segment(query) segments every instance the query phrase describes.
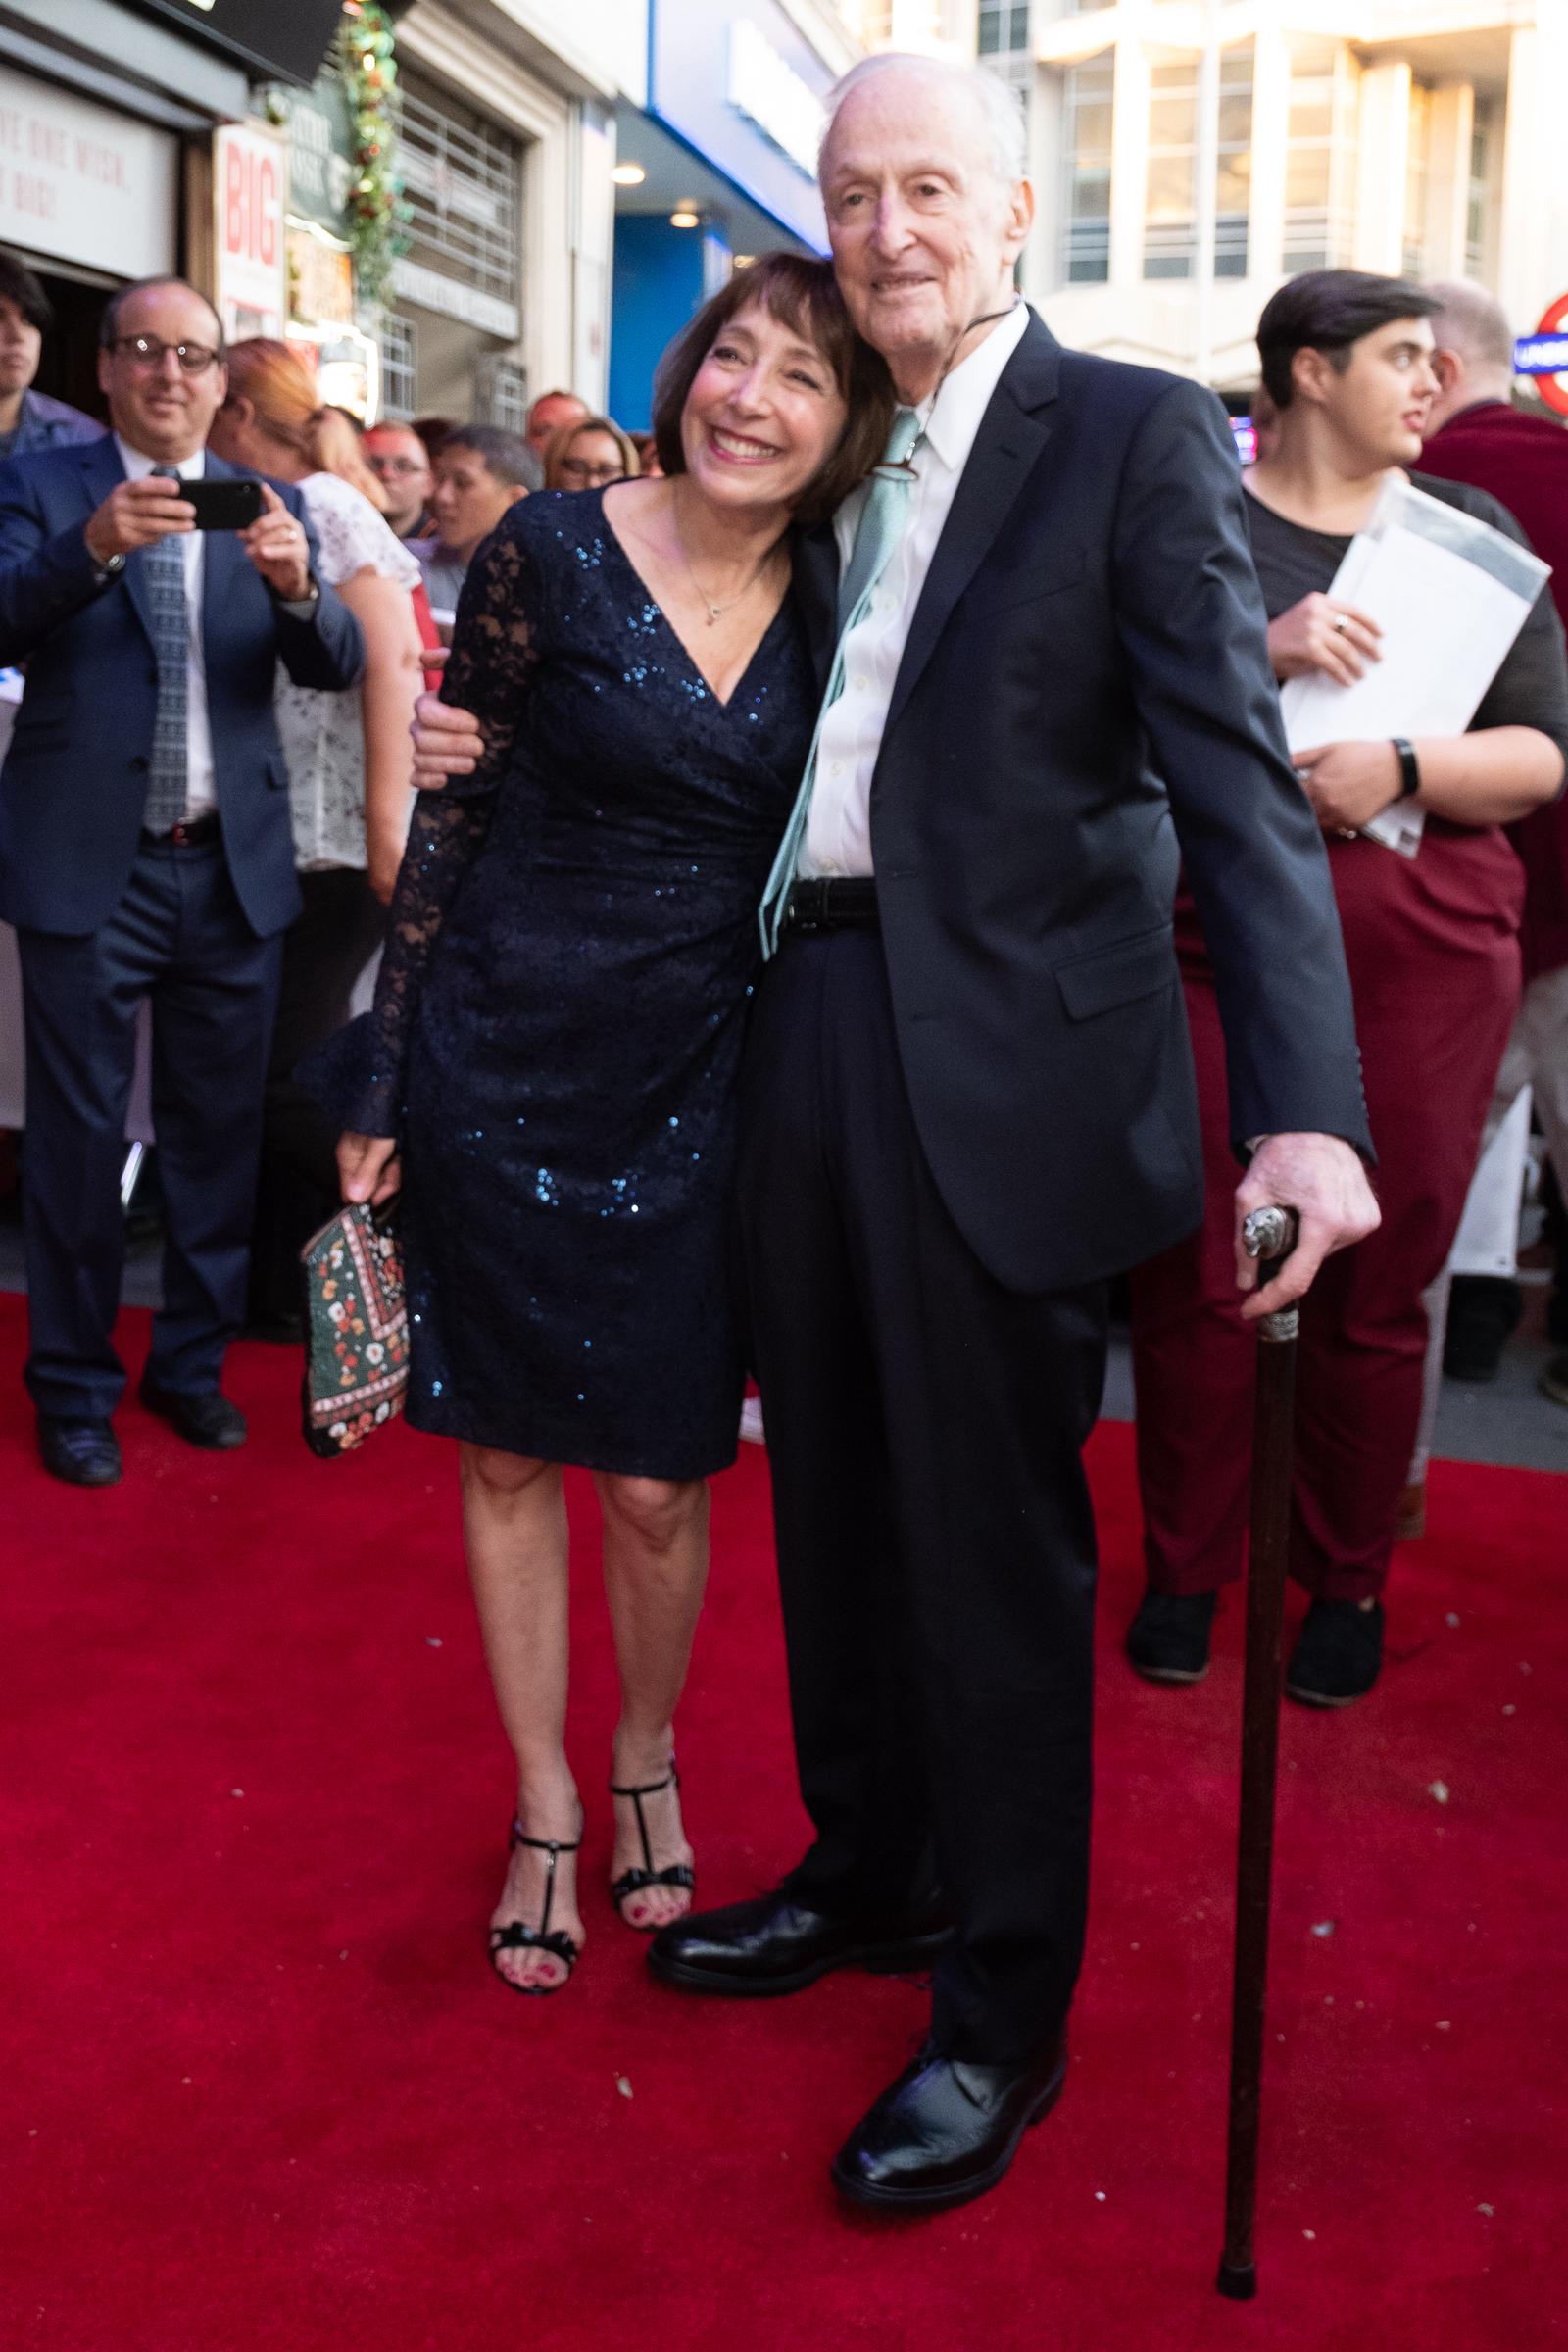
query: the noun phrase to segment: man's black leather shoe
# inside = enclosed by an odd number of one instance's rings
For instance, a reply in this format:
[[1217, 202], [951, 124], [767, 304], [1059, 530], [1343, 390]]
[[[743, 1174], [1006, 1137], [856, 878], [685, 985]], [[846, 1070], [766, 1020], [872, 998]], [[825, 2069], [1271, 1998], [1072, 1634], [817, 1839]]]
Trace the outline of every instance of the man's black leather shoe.
[[165, 1419], [191, 1445], [210, 1449], [232, 1449], [246, 1443], [247, 1425], [242, 1412], [218, 1391], [190, 1395], [166, 1390], [144, 1377], [138, 1391], [144, 1408]]
[[804, 1988], [834, 1969], [856, 1965], [874, 1973], [891, 1974], [927, 1965], [936, 1957], [952, 1931], [945, 1915], [934, 1906], [905, 1920], [848, 1920], [824, 1915], [799, 1903], [783, 1888], [760, 1897], [679, 1919], [656, 1934], [648, 1953], [649, 1968], [665, 1983], [704, 1992], [740, 1997], [785, 1994]]
[[40, 1414], [36, 1422], [40, 1456], [45, 1469], [59, 1480], [84, 1487], [105, 1487], [119, 1482], [122, 1475], [122, 1451], [109, 1420], [98, 1418], [61, 1418]]
[[988, 2191], [1004, 2177], [1028, 2127], [1042, 2120], [1060, 2096], [1068, 2071], [1065, 2041], [1059, 2036], [1038, 2060], [1020, 2064], [984, 2064], [949, 2057], [930, 2043], [877, 2100], [837, 2154], [831, 2169], [834, 2184], [848, 2199], [882, 2210], [925, 2214], [961, 2204]]

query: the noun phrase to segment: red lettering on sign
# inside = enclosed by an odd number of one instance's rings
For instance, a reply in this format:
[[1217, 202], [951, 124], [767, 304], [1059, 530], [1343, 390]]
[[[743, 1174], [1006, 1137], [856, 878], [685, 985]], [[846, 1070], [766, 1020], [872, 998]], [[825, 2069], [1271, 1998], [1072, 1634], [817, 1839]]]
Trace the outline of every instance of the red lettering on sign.
[[225, 255], [270, 270], [277, 268], [281, 247], [281, 184], [276, 160], [270, 153], [258, 154], [233, 141], [226, 143], [223, 151], [222, 242]]

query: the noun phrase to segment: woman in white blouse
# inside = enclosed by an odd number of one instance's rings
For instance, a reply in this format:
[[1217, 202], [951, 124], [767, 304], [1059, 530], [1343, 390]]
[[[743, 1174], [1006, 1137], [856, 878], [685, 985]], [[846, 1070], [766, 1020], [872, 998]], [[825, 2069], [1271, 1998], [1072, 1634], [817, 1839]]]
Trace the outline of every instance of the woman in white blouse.
[[282, 990], [267, 1089], [265, 1140], [252, 1256], [250, 1328], [258, 1334], [292, 1338], [298, 1332], [298, 1250], [338, 1203], [334, 1134], [290, 1075], [301, 1056], [350, 1019], [355, 991], [380, 945], [384, 918], [402, 858], [412, 805], [410, 724], [422, 682], [420, 642], [410, 594], [420, 578], [419, 566], [382, 519], [380, 487], [362, 459], [353, 426], [341, 413], [319, 404], [312, 378], [286, 344], [253, 337], [229, 348], [227, 397], [213, 424], [209, 443], [222, 459], [299, 486], [318, 546], [318, 569], [360, 620], [368, 651], [362, 685], [342, 695], [298, 688], [279, 671], [275, 705], [287, 768], [296, 860], [306, 908], [285, 943]]

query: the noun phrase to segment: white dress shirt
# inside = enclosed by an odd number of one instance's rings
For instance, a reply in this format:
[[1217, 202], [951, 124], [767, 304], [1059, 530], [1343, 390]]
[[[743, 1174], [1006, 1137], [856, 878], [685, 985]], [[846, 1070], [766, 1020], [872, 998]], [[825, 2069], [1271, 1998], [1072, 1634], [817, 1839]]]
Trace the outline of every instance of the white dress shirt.
[[[931, 563], [986, 409], [1028, 324], [1028, 307], [1021, 298], [917, 412], [924, 433], [912, 462], [916, 479], [910, 491], [907, 522], [863, 616], [844, 642], [845, 690], [824, 716], [818, 745], [817, 766], [799, 867], [802, 875], [869, 875], [873, 872], [869, 816], [871, 783], [899, 666]], [[835, 521], [841, 565], [847, 565], [865, 498], [863, 488], [843, 503]]]
[[[207, 698], [202, 618], [202, 594], [205, 553], [203, 532], [193, 531], [180, 540], [188, 616], [187, 792], [184, 819], [190, 821], [217, 808], [215, 762]], [[117, 434], [115, 438], [127, 480], [139, 480], [150, 476], [164, 461], [154, 460], [128, 445]], [[176, 466], [181, 480], [200, 480], [206, 476], [204, 448]]]

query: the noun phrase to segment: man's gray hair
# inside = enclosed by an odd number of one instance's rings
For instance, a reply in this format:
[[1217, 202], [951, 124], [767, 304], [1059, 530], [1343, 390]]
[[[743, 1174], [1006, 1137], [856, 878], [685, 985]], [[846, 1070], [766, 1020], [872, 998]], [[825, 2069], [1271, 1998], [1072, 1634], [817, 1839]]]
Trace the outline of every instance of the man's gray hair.
[[1453, 349], [1473, 367], [1487, 371], [1501, 370], [1512, 376], [1514, 338], [1504, 307], [1488, 289], [1471, 279], [1434, 282], [1425, 288], [1439, 306], [1430, 319], [1437, 346]]
[[860, 60], [828, 92], [822, 145], [824, 151], [838, 112], [851, 92], [873, 77], [890, 71], [916, 72], [949, 86], [966, 89], [975, 100], [986, 126], [993, 168], [1000, 182], [1009, 188], [1028, 174], [1027, 130], [1021, 103], [1015, 90], [987, 69], [903, 52], [883, 52]]

